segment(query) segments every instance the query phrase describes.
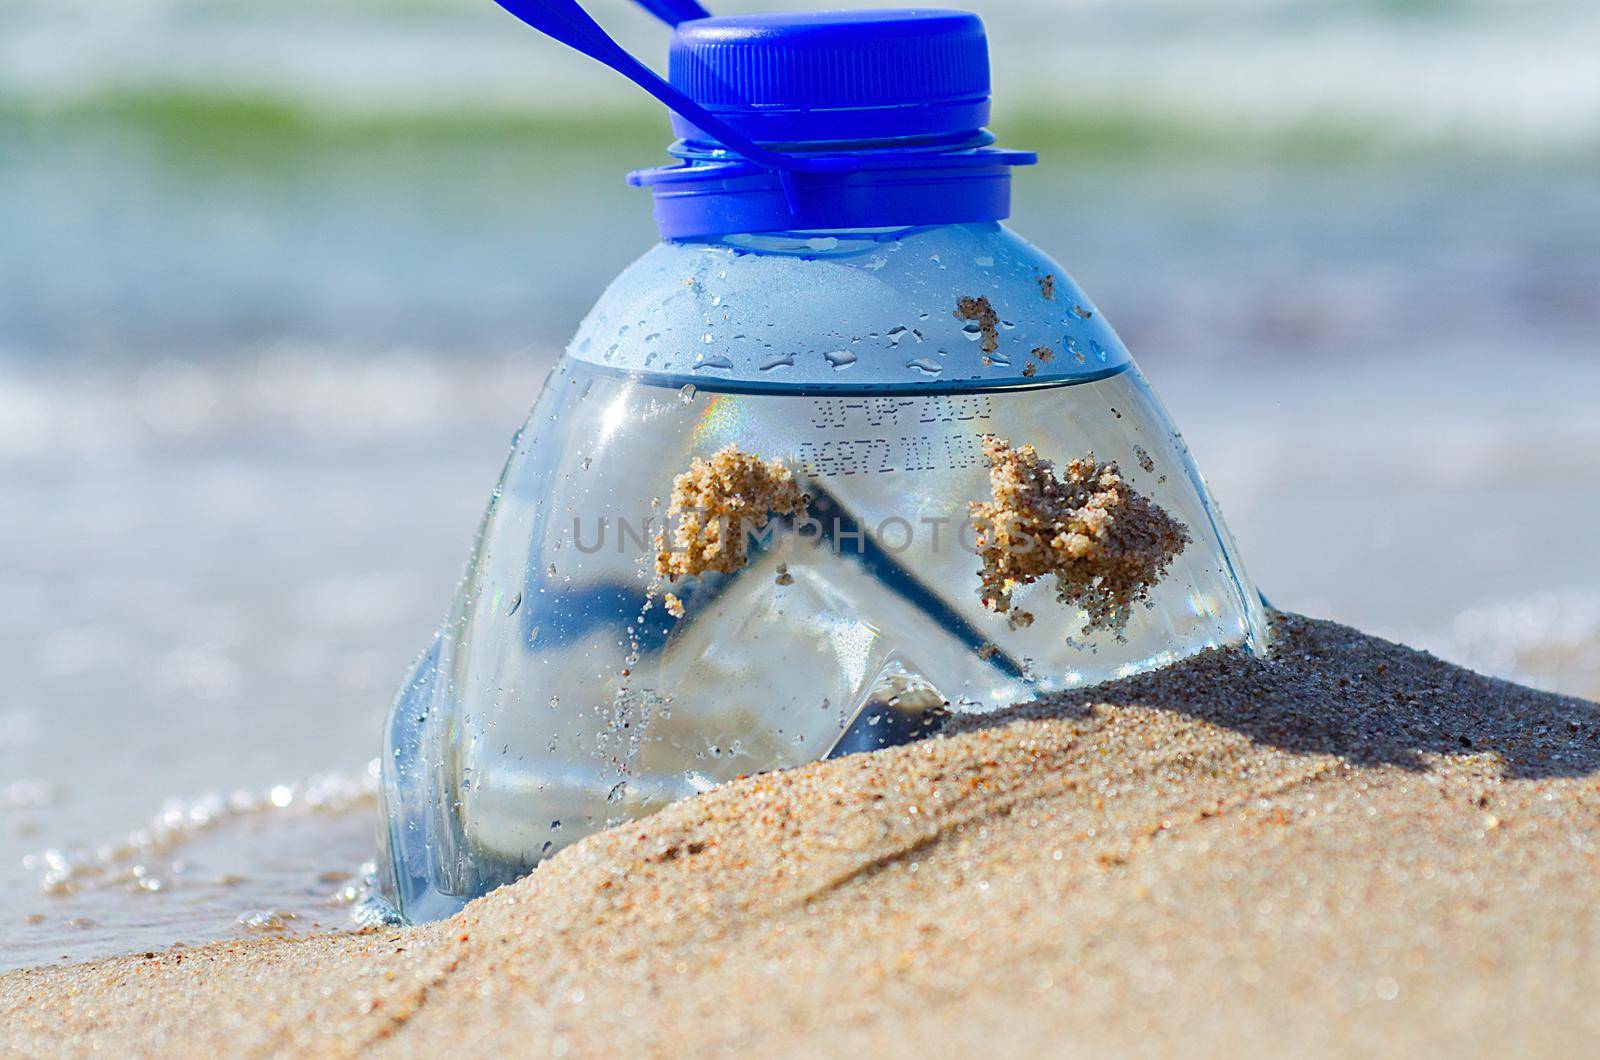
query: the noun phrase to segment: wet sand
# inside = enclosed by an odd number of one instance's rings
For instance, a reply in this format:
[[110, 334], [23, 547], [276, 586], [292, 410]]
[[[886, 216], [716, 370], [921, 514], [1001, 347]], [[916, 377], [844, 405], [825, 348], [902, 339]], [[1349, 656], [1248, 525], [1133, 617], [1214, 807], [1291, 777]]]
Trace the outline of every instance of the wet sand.
[[443, 924], [354, 935], [229, 943], [0, 976], [0, 1050], [25, 1054], [112, 1049], [202, 1054], [504, 1051], [556, 1055], [741, 1051], [1065, 1055], [1096, 1052], [1218, 1054], [1242, 1049], [1553, 1054], [1587, 1049], [1600, 1032], [1592, 985], [1600, 974], [1600, 706], [1508, 685], [1330, 623], [1279, 615], [1271, 662], [1217, 652], [1164, 672], [966, 723], [943, 739], [740, 782], [587, 840]]

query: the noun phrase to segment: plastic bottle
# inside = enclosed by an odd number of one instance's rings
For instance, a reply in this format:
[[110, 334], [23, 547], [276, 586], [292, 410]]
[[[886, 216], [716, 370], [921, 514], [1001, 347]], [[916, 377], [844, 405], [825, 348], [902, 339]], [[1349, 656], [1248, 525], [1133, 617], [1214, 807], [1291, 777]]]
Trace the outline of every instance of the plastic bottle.
[[[825, 12], [701, 19], [692, 4], [648, 3], [675, 26], [669, 85], [654, 80], [571, 4], [501, 1], [517, 15], [624, 72], [673, 106], [679, 164], [631, 176], [653, 190], [663, 239], [610, 285], [549, 377], [494, 492], [463, 584], [439, 635], [398, 695], [385, 735], [379, 893], [411, 920], [444, 916], [588, 833], [737, 777], [911, 739], [948, 710], [979, 711], [1148, 669], [1221, 645], [1266, 646], [1264, 613], [1207, 489], [1170, 421], [1105, 318], [1058, 264], [1006, 228], [1012, 169], [1034, 157], [990, 146], [987, 45], [977, 17], [954, 11]], [[981, 582], [971, 505], [992, 499], [986, 437], [1032, 447], [1059, 468], [1091, 453], [1184, 528], [1186, 542], [1144, 597], [1108, 617], [1059, 600], [1048, 579], [1017, 589], [1001, 614]], [[676, 477], [730, 446], [754, 468], [781, 466], [811, 499], [803, 510], [771, 511], [735, 570], [667, 579], [657, 555], [674, 544], [669, 512]]]

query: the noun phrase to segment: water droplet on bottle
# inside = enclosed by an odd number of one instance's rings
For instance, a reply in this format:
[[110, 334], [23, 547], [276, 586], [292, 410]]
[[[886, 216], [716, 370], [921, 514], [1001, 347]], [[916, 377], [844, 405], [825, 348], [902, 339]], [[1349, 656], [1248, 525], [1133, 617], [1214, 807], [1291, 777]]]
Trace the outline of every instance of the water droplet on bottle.
[[815, 237], [807, 240], [807, 245], [810, 250], [815, 251], [826, 251], [834, 249], [839, 245], [839, 240], [834, 237]]
[[621, 781], [612, 787], [608, 793], [606, 800], [608, 804], [616, 804], [621, 802], [625, 797], [628, 785], [626, 781]]
[[519, 591], [513, 597], [509, 603], [505, 613], [507, 617], [514, 615], [520, 607], [523, 601], [523, 594]]
[[793, 367], [795, 363], [795, 356], [792, 352], [772, 356], [762, 361], [759, 366], [762, 371], [769, 371], [781, 367]]
[[558, 709], [560, 701], [558, 695], [551, 695], [549, 702], [550, 708], [554, 710]]
[[692, 367], [694, 371], [711, 370], [731, 370], [735, 367], [729, 358], [722, 356], [715, 356], [702, 358]]
[[857, 354], [847, 350], [838, 350], [824, 353], [825, 357], [831, 366], [837, 370], [845, 368], [857, 362]]
[[694, 384], [685, 384], [679, 391], [680, 398], [686, 404], [691, 404], [695, 400], [697, 389]]
[[929, 375], [937, 375], [942, 372], [943, 365], [929, 358], [916, 358], [907, 362], [907, 367], [914, 368]]

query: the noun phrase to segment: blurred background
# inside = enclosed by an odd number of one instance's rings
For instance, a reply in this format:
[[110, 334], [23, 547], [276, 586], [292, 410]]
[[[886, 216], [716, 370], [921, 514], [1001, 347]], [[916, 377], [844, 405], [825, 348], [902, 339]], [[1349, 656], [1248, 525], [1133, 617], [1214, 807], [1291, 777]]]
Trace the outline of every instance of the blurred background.
[[[617, 77], [523, 28], [486, 0], [0, 0], [0, 724], [0, 968], [233, 935], [344, 924], [349, 878], [372, 850], [371, 761], [385, 704], [446, 606], [507, 445], [556, 353], [606, 282], [655, 238], [647, 194], [624, 187], [624, 172], [663, 159], [665, 114]], [[1600, 6], [1580, 0], [971, 0], [991, 27], [1001, 141], [1041, 151], [1042, 166], [1021, 172], [1014, 226], [1066, 264], [1117, 326], [1184, 430], [1263, 589], [1276, 605], [1352, 623], [1490, 671], [1579, 695], [1600, 696]], [[591, 10], [641, 57], [664, 58], [665, 31], [624, 0], [593, 0]], [[724, 0], [718, 13], [802, 5]]]

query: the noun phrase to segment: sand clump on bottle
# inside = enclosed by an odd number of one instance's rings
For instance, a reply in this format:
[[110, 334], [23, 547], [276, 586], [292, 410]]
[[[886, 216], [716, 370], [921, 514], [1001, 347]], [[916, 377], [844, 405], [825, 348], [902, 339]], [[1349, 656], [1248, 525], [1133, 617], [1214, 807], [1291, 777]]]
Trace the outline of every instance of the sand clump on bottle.
[[964, 296], [959, 298], [954, 315], [959, 319], [977, 324], [981, 351], [985, 354], [992, 354], [998, 349], [1000, 318], [987, 297], [979, 296]]
[[990, 467], [991, 499], [969, 505], [982, 564], [980, 593], [984, 604], [996, 613], [1007, 614], [1014, 629], [1032, 624], [1034, 615], [1013, 607], [1013, 592], [1046, 577], [1053, 577], [1060, 603], [1082, 609], [1088, 618], [1082, 632], [1124, 630], [1134, 604], [1143, 600], [1190, 541], [1187, 527], [1125, 482], [1115, 462], [1099, 463], [1091, 455], [1067, 462], [1059, 478], [1052, 462], [1040, 458], [1032, 445], [1014, 447], [1006, 440], [991, 436], [984, 438], [984, 455]]
[[[777, 460], [767, 460], [729, 445], [708, 459], [694, 458], [688, 470], [675, 477], [668, 512], [671, 527], [657, 533], [655, 573], [670, 582], [711, 573], [732, 574], [748, 564], [749, 535], [764, 528], [773, 515], [802, 515], [811, 501], [787, 466]], [[665, 599], [666, 609], [677, 618], [683, 614], [683, 603], [670, 592]]]

